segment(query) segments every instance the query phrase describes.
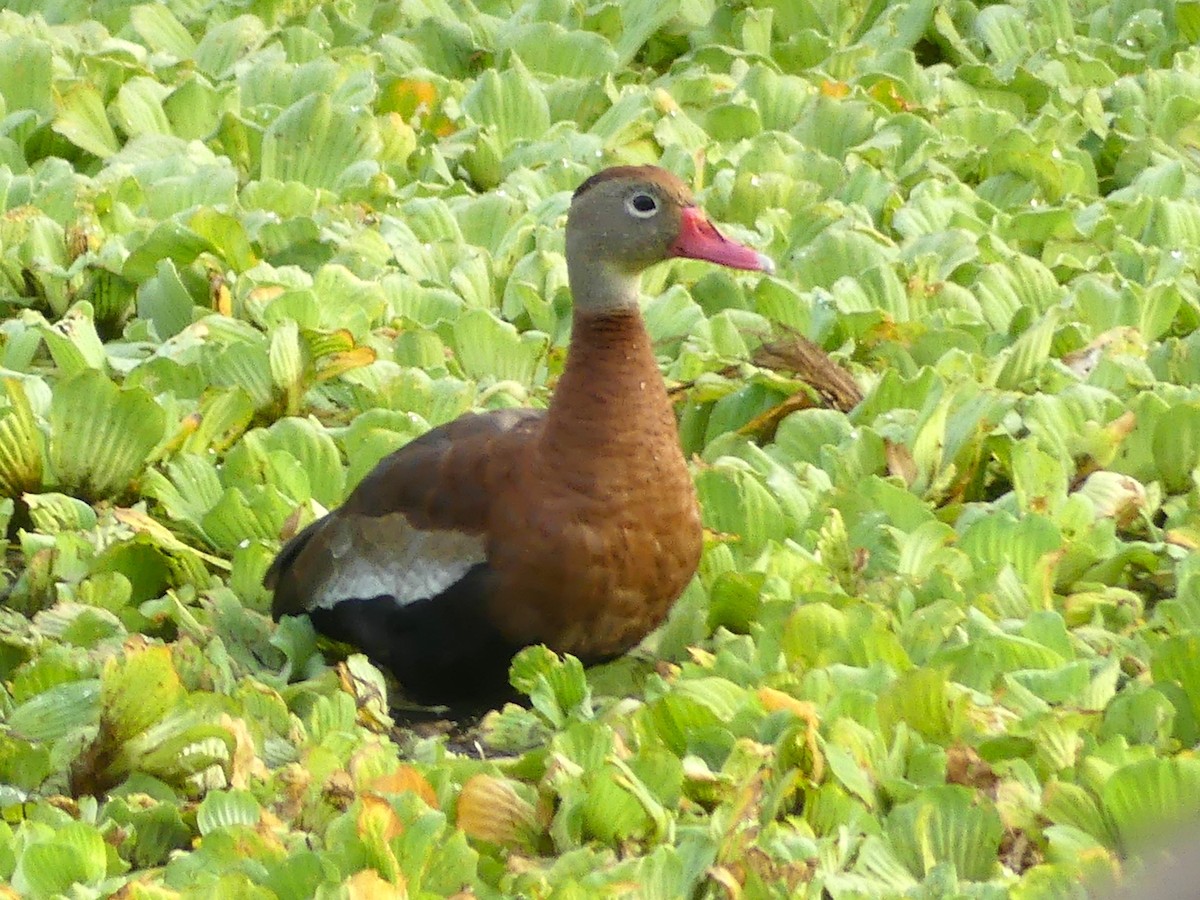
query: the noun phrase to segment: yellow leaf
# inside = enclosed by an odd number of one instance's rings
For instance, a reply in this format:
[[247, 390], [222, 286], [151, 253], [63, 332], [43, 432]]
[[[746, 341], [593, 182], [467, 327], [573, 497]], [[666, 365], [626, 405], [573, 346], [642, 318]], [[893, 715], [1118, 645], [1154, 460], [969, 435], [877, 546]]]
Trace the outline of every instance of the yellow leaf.
[[402, 883], [403, 879], [399, 863], [390, 843], [403, 832], [404, 826], [389, 802], [377, 796], [365, 795], [360, 797], [356, 822], [357, 830], [366, 851], [366, 861], [390, 883]]
[[362, 654], [355, 654], [338, 664], [337, 671], [343, 690], [355, 699], [359, 720], [365, 727], [377, 732], [384, 732], [391, 728], [394, 723], [390, 715], [385, 682], [382, 674]]
[[346, 329], [339, 329], [328, 332], [306, 329], [301, 333], [311, 354], [315, 359], [329, 354], [351, 350], [355, 347], [355, 341], [351, 332]]
[[[127, 884], [111, 895], [111, 900], [174, 900], [181, 896], [178, 892], [150, 882], [147, 874], [140, 877], [148, 879], [144, 882], [135, 880]], [[7, 893], [8, 888], [0, 885], [0, 900], [7, 900], [11, 897], [20, 900], [19, 895]]]
[[653, 93], [653, 101], [657, 111], [662, 115], [667, 115], [674, 116], [680, 111], [680, 107], [673, 97], [665, 90], [658, 88]]
[[397, 113], [416, 128], [430, 132], [439, 137], [444, 137], [455, 131], [455, 127], [442, 110], [436, 85], [430, 82], [417, 79], [398, 79], [385, 88], [379, 104], [380, 111], [384, 113]]
[[824, 777], [825, 760], [817, 739], [820, 723], [820, 715], [814, 703], [801, 700], [783, 692], [767, 687], [760, 687], [757, 692], [758, 700], [769, 713], [784, 709], [806, 724], [803, 734], [797, 734], [794, 739], [801, 749], [803, 762], [801, 768], [813, 784], [820, 783]]
[[400, 79], [391, 83], [385, 90], [379, 105], [382, 111], [396, 112], [407, 118], [411, 118], [416, 114], [429, 112], [437, 102], [437, 88], [431, 82], [414, 79]]
[[1165, 538], [1166, 542], [1190, 550], [1195, 550], [1200, 549], [1200, 532], [1193, 528], [1178, 528], [1168, 530], [1165, 534]]
[[392, 884], [381, 877], [378, 872], [373, 869], [365, 869], [358, 872], [345, 882], [346, 894], [349, 900], [406, 900], [408, 893], [404, 883]]
[[261, 307], [285, 293], [285, 288], [280, 285], [264, 285], [252, 289], [247, 296], [247, 301], [252, 304]]
[[367, 366], [375, 362], [377, 358], [377, 354], [373, 348], [362, 346], [343, 352], [330, 353], [317, 359], [315, 364], [317, 381], [327, 380], [354, 369]]
[[457, 805], [457, 823], [459, 828], [470, 837], [496, 845], [510, 847], [530, 844], [538, 831], [534, 806], [520, 796], [508, 780], [482, 773], [473, 776], [462, 786]]
[[816, 705], [810, 702], [801, 700], [783, 692], [769, 687], [760, 687], [757, 692], [757, 696], [764, 709], [771, 713], [785, 708], [797, 717], [807, 721], [814, 726], [819, 725], [820, 720]]
[[358, 833], [365, 838], [371, 836], [385, 843], [400, 835], [404, 829], [403, 824], [388, 801], [380, 797], [371, 795], [364, 795], [360, 798], [361, 806], [357, 819]]
[[232, 296], [225, 278], [220, 272], [210, 271], [208, 276], [211, 306], [219, 314], [227, 317], [232, 316]]
[[230, 784], [235, 788], [248, 788], [254, 778], [267, 779], [270, 775], [269, 771], [257, 754], [255, 745], [245, 721], [240, 718], [234, 718], [222, 712], [218, 723], [234, 736], [235, 748], [231, 764]]
[[382, 794], [400, 794], [406, 792], [414, 793], [431, 808], [439, 809], [438, 796], [429, 782], [413, 765], [403, 764], [395, 772], [375, 778], [369, 786], [370, 790]]

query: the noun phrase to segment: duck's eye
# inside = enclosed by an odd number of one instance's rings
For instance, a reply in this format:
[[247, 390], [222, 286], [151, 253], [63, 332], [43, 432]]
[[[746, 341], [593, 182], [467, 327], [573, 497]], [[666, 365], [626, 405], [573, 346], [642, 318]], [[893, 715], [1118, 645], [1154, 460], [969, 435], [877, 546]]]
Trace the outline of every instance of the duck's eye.
[[657, 213], [659, 206], [658, 202], [651, 194], [644, 192], [637, 192], [627, 199], [626, 206], [631, 215], [643, 219], [651, 217]]

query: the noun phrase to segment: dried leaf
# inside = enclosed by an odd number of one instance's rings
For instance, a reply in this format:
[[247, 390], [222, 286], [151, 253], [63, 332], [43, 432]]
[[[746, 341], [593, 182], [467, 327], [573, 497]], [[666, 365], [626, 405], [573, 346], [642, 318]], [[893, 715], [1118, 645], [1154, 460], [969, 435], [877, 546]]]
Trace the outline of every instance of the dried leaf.
[[269, 771], [257, 753], [254, 741], [244, 720], [223, 713], [217, 722], [234, 736], [235, 745], [230, 767], [230, 785], [236, 789], [249, 788], [253, 783], [269, 777]]
[[847, 413], [862, 401], [863, 395], [853, 376], [818, 345], [799, 334], [791, 334], [788, 338], [763, 344], [754, 354], [753, 361], [756, 365], [773, 370], [792, 372], [815, 390], [834, 408]]

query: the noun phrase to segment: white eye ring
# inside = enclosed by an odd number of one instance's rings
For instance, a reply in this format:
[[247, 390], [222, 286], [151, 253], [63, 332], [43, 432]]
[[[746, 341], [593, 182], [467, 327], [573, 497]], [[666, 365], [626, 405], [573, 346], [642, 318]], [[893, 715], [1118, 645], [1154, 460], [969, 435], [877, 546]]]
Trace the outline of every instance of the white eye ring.
[[628, 212], [633, 216], [640, 219], [647, 219], [656, 215], [659, 210], [659, 203], [653, 195], [644, 191], [640, 191], [627, 198], [625, 205]]

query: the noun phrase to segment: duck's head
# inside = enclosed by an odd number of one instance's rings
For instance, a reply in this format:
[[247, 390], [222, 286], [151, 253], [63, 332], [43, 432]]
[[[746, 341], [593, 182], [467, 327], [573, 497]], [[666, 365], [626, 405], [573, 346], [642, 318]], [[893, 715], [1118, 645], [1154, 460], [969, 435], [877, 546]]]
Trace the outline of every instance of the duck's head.
[[585, 312], [619, 308], [636, 299], [637, 276], [649, 266], [673, 257], [700, 259], [739, 269], [773, 272], [774, 266], [769, 257], [723, 236], [696, 205], [690, 189], [675, 175], [655, 166], [622, 166], [605, 169], [584, 181], [573, 195], [567, 222], [566, 252], [576, 306]]

